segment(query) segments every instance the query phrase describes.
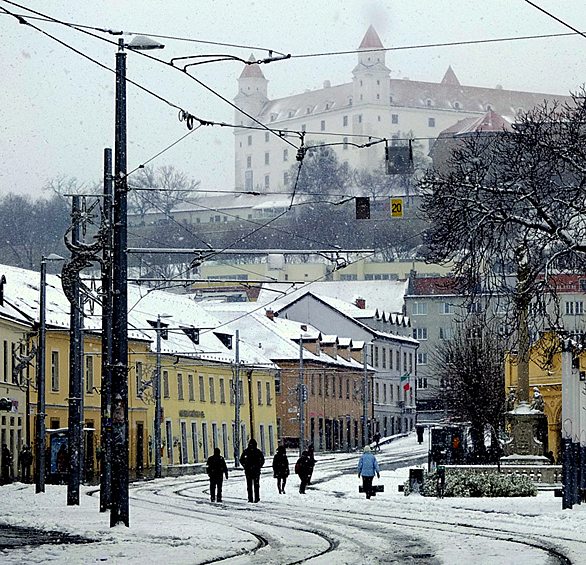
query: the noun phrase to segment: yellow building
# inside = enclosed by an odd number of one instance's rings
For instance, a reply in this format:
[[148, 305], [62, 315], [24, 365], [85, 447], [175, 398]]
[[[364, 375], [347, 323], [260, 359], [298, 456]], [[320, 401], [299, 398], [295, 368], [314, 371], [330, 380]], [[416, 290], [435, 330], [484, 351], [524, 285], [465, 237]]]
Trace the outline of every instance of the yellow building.
[[[537, 387], [544, 398], [545, 404], [544, 412], [548, 420], [548, 449], [553, 452], [557, 462], [560, 462], [561, 446], [561, 423], [562, 395], [561, 342], [554, 334], [546, 334], [531, 347], [529, 373], [530, 397], [533, 393], [533, 387]], [[507, 394], [511, 387], [517, 390], [517, 366], [515, 357], [509, 356], [506, 361], [505, 372], [505, 383]], [[586, 357], [582, 357], [580, 365], [586, 367]]]

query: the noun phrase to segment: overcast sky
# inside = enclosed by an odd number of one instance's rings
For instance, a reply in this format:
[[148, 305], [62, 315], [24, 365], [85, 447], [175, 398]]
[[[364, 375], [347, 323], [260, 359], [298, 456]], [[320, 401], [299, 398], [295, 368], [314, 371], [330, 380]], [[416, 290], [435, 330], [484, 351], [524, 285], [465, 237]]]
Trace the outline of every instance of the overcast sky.
[[[294, 55], [352, 50], [357, 48], [369, 24], [374, 25], [386, 47], [556, 33], [571, 31], [522, 0], [345, 0], [336, 4], [326, 0], [256, 1], [112, 0], [78, 2], [71, 0], [22, 0], [27, 7], [65, 21], [110, 29], [267, 48]], [[66, 175], [91, 184], [101, 178], [103, 147], [114, 147], [114, 75], [10, 16], [0, 15], [1, 142], [0, 149], [0, 196], [10, 192], [38, 195], [48, 179]], [[585, 81], [586, 37], [577, 36], [470, 46], [391, 51], [386, 56], [392, 77], [439, 82], [450, 63], [462, 84], [560, 94], [579, 88]], [[202, 182], [202, 189], [233, 189], [233, 134], [229, 128], [202, 128], [150, 163], [155, 166], [172, 164]], [[179, 72], [130, 52], [127, 57], [128, 77], [202, 119], [232, 123], [233, 108]], [[187, 131], [177, 118], [177, 110], [128, 84], [128, 169], [133, 169], [184, 135]], [[261, 66], [269, 84], [269, 97], [279, 97], [321, 87], [327, 78], [334, 85], [351, 81], [356, 54], [284, 60]], [[28, 21], [113, 69], [115, 64], [115, 46], [56, 24], [32, 20]], [[233, 100], [242, 64], [235, 62], [221, 62], [197, 67], [192, 73], [225, 98]], [[149, 52], [159, 59], [198, 54], [233, 54], [247, 59], [251, 52], [259, 59], [268, 55], [260, 49], [242, 49], [163, 39], [165, 50]], [[535, 0], [542, 7], [580, 30], [586, 30], [586, 1]], [[27, 11], [1, 0], [0, 7], [23, 15]], [[115, 43], [117, 37], [99, 34]]]

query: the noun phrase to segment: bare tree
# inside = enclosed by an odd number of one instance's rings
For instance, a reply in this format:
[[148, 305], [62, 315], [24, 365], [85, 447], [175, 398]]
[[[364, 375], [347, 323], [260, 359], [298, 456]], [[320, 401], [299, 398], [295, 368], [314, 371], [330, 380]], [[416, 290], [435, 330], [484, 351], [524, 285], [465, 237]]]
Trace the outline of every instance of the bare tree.
[[[511, 327], [519, 327], [519, 314], [527, 309], [532, 300], [543, 301], [552, 296], [551, 273], [583, 269], [586, 250], [586, 199], [583, 194], [586, 183], [586, 105], [585, 92], [580, 92], [569, 104], [546, 103], [520, 116], [511, 131], [475, 133], [464, 137], [439, 140], [438, 144], [447, 144], [449, 157], [446, 162], [438, 163], [420, 181], [419, 188], [423, 196], [423, 215], [430, 225], [425, 238], [428, 260], [441, 263], [454, 261], [456, 275], [466, 281], [469, 292], [493, 290], [510, 298], [508, 311], [513, 315]], [[546, 312], [545, 304], [534, 311]]]
[[453, 420], [470, 424], [476, 457], [485, 459], [484, 444], [484, 434], [487, 428], [494, 434], [502, 429], [504, 406], [504, 376], [505, 340], [498, 332], [496, 326], [487, 321], [484, 316], [475, 315], [456, 325], [453, 339], [443, 341], [431, 360], [440, 382], [439, 396], [443, 403], [446, 411]]
[[147, 166], [142, 169], [133, 177], [129, 178], [130, 195], [129, 206], [144, 219], [147, 212], [151, 211], [163, 215], [167, 218], [171, 216], [172, 210], [182, 203], [194, 201], [197, 196], [197, 191], [200, 185], [200, 181], [188, 177], [186, 173], [180, 171], [170, 164], [156, 168]]

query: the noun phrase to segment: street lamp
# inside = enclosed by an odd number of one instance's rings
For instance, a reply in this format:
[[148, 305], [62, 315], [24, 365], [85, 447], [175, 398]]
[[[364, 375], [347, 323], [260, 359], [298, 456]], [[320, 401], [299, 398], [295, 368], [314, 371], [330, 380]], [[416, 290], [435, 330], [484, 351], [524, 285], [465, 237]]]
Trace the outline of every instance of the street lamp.
[[109, 290], [112, 294], [112, 306], [115, 313], [112, 331], [112, 398], [117, 398], [117, 409], [112, 415], [111, 458], [111, 507], [110, 525], [115, 526], [120, 523], [129, 526], [129, 503], [128, 496], [129, 480], [128, 363], [127, 312], [127, 172], [126, 59], [125, 47], [132, 50], [141, 50], [162, 49], [163, 45], [143, 36], [136, 36], [129, 44], [125, 44], [123, 39], [119, 39], [119, 49], [116, 58], [115, 153], [114, 196], [113, 224], [112, 285]]
[[46, 346], [46, 266], [48, 261], [63, 261], [64, 258], [52, 253], [47, 257], [42, 256], [40, 266], [40, 293], [39, 316], [39, 332], [37, 354], [36, 381], [37, 381], [37, 409], [36, 432], [36, 467], [35, 471], [36, 483], [36, 493], [45, 492], [45, 415], [45, 390]]

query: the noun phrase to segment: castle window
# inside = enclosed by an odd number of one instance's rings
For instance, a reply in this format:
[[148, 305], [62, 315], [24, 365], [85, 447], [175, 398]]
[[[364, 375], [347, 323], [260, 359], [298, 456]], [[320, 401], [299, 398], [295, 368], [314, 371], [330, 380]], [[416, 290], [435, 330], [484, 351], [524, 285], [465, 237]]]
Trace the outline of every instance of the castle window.
[[265, 132], [265, 142], [269, 142], [270, 134], [269, 132]]
[[247, 168], [251, 168], [252, 166], [252, 160], [251, 156], [247, 156]]
[[343, 126], [348, 126], [348, 116], [346, 115], [344, 116], [343, 117]]
[[325, 128], [326, 123], [325, 120], [322, 120], [320, 126], [321, 131], [325, 131], [326, 127]]
[[344, 137], [343, 140], [343, 150], [348, 150], [348, 137]]
[[392, 124], [398, 124], [399, 122], [399, 116], [396, 114], [392, 114]]
[[252, 144], [252, 137], [250, 134], [248, 137], [248, 145], [251, 146]]
[[433, 128], [435, 128], [436, 127], [435, 118], [428, 118], [428, 127]]

